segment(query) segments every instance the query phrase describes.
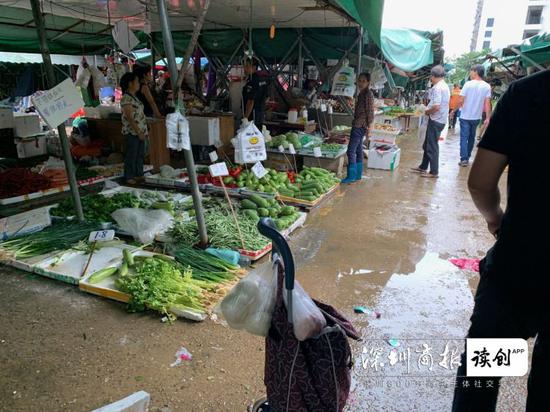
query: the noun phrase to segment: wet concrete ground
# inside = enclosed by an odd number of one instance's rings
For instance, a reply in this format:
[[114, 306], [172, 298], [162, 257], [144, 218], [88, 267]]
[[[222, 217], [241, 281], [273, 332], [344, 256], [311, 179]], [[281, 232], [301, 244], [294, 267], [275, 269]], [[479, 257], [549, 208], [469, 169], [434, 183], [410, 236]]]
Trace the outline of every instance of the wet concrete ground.
[[[469, 197], [466, 186], [468, 169], [458, 167], [458, 141], [455, 135], [441, 143], [441, 170], [439, 180], [425, 179], [409, 171], [421, 158], [420, 142], [415, 132], [398, 139], [402, 150], [401, 166], [394, 172], [368, 170], [363, 181], [343, 189], [329, 202], [311, 214], [305, 228], [294, 234], [291, 244], [298, 266], [298, 280], [311, 295], [333, 305], [354, 322], [364, 340], [353, 344], [355, 356], [353, 391], [348, 410], [354, 411], [449, 411], [452, 400], [454, 370], [438, 365], [446, 343], [460, 345], [469, 325], [477, 274], [457, 269], [446, 260], [450, 257], [482, 257], [493, 241]], [[88, 411], [142, 389], [152, 394], [152, 411], [244, 411], [249, 403], [263, 394], [263, 339], [229, 329], [210, 320], [199, 324], [181, 321], [171, 326], [161, 323], [155, 314], [126, 314], [124, 305], [82, 293], [73, 287], [0, 266], [0, 411]], [[379, 348], [385, 355], [410, 348], [415, 358], [411, 358], [411, 369], [415, 367], [423, 342], [433, 347], [433, 371], [417, 370], [412, 378], [395, 377], [404, 373], [403, 362], [373, 370], [372, 353]], [[499, 411], [522, 411], [525, 397], [525, 380], [511, 378], [502, 382]], [[193, 361], [173, 368], [169, 367], [179, 346], [185, 346], [193, 355]], [[352, 312], [358, 304], [381, 312], [380, 319]]]

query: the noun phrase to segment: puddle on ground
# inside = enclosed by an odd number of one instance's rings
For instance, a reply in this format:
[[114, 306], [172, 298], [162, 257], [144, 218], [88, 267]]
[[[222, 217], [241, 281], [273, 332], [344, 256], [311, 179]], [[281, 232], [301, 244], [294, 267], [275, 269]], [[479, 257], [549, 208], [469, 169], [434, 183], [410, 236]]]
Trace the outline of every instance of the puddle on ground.
[[[364, 341], [354, 345], [355, 360], [352, 387], [353, 395], [349, 410], [374, 411], [437, 411], [450, 410], [456, 370], [446, 369], [438, 365], [447, 342], [458, 357], [462, 350], [463, 338], [467, 330], [473, 304], [473, 296], [466, 276], [461, 270], [435, 253], [428, 252], [416, 265], [414, 272], [407, 274], [392, 274], [370, 306], [375, 308], [382, 315], [377, 319], [369, 318], [359, 314], [352, 317], [354, 324], [360, 332]], [[432, 357], [434, 369], [426, 374], [413, 373], [426, 347], [422, 345], [427, 343], [433, 351]], [[411, 367], [409, 375], [401, 369], [391, 368], [400, 362], [407, 348], [411, 350], [409, 357]], [[385, 366], [376, 371], [371, 367], [372, 354], [380, 350], [380, 359], [385, 359]], [[362, 277], [364, 282], [369, 282], [372, 277]]]

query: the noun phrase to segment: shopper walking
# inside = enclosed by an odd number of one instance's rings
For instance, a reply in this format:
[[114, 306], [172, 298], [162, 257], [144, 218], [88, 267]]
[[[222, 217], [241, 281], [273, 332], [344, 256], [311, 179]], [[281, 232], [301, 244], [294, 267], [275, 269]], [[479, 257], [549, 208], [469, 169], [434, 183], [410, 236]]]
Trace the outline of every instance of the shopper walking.
[[138, 76], [134, 73], [126, 73], [121, 77], [120, 84], [123, 94], [120, 103], [122, 111], [122, 133], [125, 138], [124, 169], [124, 176], [127, 183], [134, 184], [143, 178], [143, 169], [145, 146], [145, 141], [148, 135], [148, 130], [143, 105], [136, 95], [140, 87], [140, 82]]
[[[550, 140], [538, 139], [534, 148], [531, 137], [547, 135], [550, 125], [548, 110], [550, 106], [550, 71], [546, 70], [511, 84], [496, 106], [495, 113], [483, 136], [469, 176], [469, 188], [474, 202], [486, 221], [489, 231], [498, 239], [480, 264], [480, 280], [477, 290], [468, 338], [526, 338], [537, 336], [533, 350], [526, 408], [527, 412], [550, 411], [550, 397], [548, 393], [548, 367], [550, 363], [550, 317], [548, 303], [550, 256], [548, 252], [548, 242], [542, 239], [550, 230], [547, 205], [541, 198], [541, 183], [550, 179], [550, 172], [546, 163], [533, 160], [533, 153], [549, 153]], [[490, 377], [465, 378], [469, 359], [463, 353], [457, 379], [452, 412], [473, 411], [495, 411], [500, 378]], [[508, 165], [507, 207], [503, 213], [498, 183]], [[492, 362], [494, 355], [487, 358]]]
[[342, 179], [341, 183], [348, 184], [356, 181], [361, 180], [363, 169], [363, 139], [372, 126], [374, 119], [374, 97], [372, 92], [369, 87], [371, 77], [369, 72], [364, 72], [358, 75], [357, 86], [359, 90], [355, 107], [354, 119], [352, 125], [347, 153], [348, 158], [347, 177]]
[[455, 83], [451, 92], [450, 102], [449, 107], [450, 108], [449, 121], [450, 126], [449, 127], [450, 130], [454, 130], [456, 125], [457, 120], [460, 115], [460, 108], [461, 96], [460, 98], [461, 89], [459, 85]]
[[425, 114], [429, 117], [423, 148], [424, 152], [421, 164], [416, 168], [412, 168], [413, 171], [421, 173], [422, 177], [433, 178], [437, 178], [439, 174], [439, 138], [448, 120], [450, 95], [450, 91], [448, 86], [444, 79], [445, 73], [443, 66], [437, 65], [432, 68], [430, 78], [432, 85], [428, 95], [429, 101]]
[[489, 84], [482, 79], [486, 71], [482, 65], [475, 65], [471, 68], [470, 75], [470, 81], [466, 82], [460, 93], [461, 98], [460, 101], [461, 112], [460, 123], [460, 166], [467, 167], [475, 142], [477, 128], [482, 118], [482, 114], [485, 113], [484, 127], [486, 128], [489, 123], [491, 115], [491, 88]]

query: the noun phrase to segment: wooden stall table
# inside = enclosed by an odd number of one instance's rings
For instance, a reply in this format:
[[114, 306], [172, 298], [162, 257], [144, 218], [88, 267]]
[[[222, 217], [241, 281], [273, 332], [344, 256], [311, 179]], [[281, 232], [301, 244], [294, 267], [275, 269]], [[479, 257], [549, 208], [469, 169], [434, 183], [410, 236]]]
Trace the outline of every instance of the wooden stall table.
[[[166, 136], [166, 129], [164, 119], [152, 119], [148, 118], [147, 122], [149, 126], [149, 163], [153, 165], [154, 169], [159, 169], [161, 165], [170, 164], [170, 153], [167, 147]], [[122, 130], [121, 119], [100, 119], [88, 118], [87, 121], [91, 138], [101, 138], [109, 142], [113, 151], [117, 152], [124, 153], [125, 142], [121, 130]]]

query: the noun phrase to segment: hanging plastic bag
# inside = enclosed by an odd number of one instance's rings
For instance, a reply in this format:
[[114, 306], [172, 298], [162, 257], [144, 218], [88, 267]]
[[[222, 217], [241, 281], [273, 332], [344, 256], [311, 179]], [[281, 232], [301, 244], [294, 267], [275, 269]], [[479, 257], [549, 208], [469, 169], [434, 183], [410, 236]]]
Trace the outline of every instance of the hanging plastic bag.
[[252, 334], [265, 337], [269, 330], [271, 323], [271, 318], [275, 304], [277, 288], [277, 265], [274, 263], [266, 263], [249, 274], [238, 283], [223, 300], [220, 305], [221, 312], [227, 322], [231, 328], [239, 330], [245, 330]]
[[331, 95], [338, 96], [354, 97], [356, 88], [355, 81], [355, 72], [353, 68], [348, 66], [347, 60], [340, 69], [336, 73], [333, 79]]
[[266, 160], [267, 155], [264, 136], [258, 129], [253, 122], [248, 122], [247, 124], [243, 124], [238, 131], [236, 136], [231, 141], [235, 149], [235, 162], [239, 164], [248, 163], [255, 163], [259, 161]]
[[[312, 338], [320, 334], [323, 329], [326, 325], [326, 320], [320, 310], [309, 296], [297, 281], [295, 281], [292, 296], [292, 319], [294, 335], [299, 341], [303, 341], [307, 339]], [[285, 288], [283, 296], [285, 306], [288, 310], [287, 295], [287, 291]]]
[[189, 127], [189, 123], [186, 117], [180, 112], [177, 111], [166, 116], [167, 142], [167, 147], [171, 149], [179, 151], [184, 150], [191, 150]]
[[137, 208], [124, 208], [114, 211], [111, 215], [118, 225], [119, 229], [130, 234], [137, 240], [144, 244], [152, 242], [157, 234], [163, 233], [173, 225], [173, 217], [168, 211], [161, 209], [153, 210], [149, 210]]

